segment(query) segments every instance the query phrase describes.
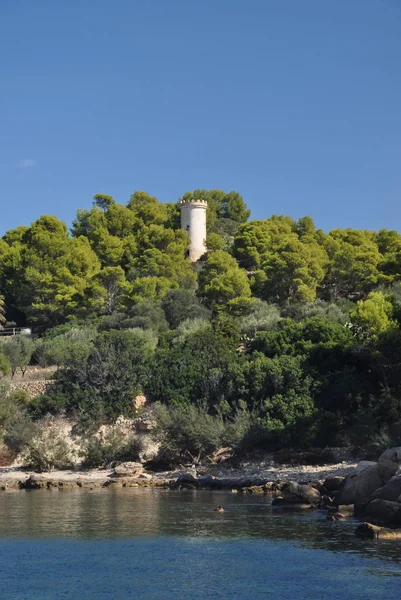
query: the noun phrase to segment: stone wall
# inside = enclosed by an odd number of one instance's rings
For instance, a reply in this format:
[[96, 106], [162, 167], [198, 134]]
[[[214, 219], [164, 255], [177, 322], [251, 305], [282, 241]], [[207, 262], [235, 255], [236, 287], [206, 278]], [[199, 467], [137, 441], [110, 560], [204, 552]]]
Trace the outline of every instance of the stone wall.
[[39, 381], [22, 381], [15, 383], [11, 383], [10, 387], [11, 391], [18, 390], [23, 390], [27, 392], [31, 400], [36, 397], [46, 392], [49, 386], [54, 384], [54, 380], [41, 380]]

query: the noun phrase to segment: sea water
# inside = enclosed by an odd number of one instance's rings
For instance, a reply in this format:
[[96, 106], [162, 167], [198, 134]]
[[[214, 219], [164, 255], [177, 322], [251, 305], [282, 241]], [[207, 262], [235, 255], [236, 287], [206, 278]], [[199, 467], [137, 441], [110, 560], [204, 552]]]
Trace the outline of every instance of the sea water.
[[[353, 536], [357, 521], [328, 522], [324, 511], [289, 510], [282, 507], [272, 507], [267, 497], [252, 495], [236, 495], [223, 492], [158, 490], [150, 488], [122, 488], [124, 489], [10, 491], [0, 492], [0, 598], [10, 600], [113, 600], [131, 598], [149, 600], [189, 599], [284, 600], [401, 600], [401, 543], [392, 541], [365, 541]], [[224, 505], [224, 512], [214, 512], [216, 505]]]

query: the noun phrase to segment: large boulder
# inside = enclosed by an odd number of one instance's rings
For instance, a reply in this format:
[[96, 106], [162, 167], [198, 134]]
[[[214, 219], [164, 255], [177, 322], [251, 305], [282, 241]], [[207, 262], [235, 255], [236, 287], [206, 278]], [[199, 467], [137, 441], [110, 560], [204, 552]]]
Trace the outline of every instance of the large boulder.
[[389, 501], [396, 501], [401, 502], [401, 475], [398, 475], [389, 480], [386, 484], [375, 491], [371, 496], [370, 500], [381, 499]]
[[137, 462], [125, 462], [115, 467], [114, 472], [114, 477], [137, 477], [143, 473], [144, 469], [142, 464]]
[[185, 472], [179, 475], [175, 483], [175, 487], [179, 489], [196, 489], [200, 487], [200, 483], [196, 476], [191, 473]]
[[318, 506], [321, 501], [321, 495], [319, 491], [310, 485], [304, 484], [300, 484], [296, 482], [288, 482], [283, 487], [281, 494], [285, 504], [309, 504], [313, 506]]
[[355, 535], [359, 537], [373, 539], [397, 540], [401, 540], [401, 531], [397, 530], [380, 527], [365, 522], [357, 527], [355, 531]]
[[41, 489], [46, 487], [46, 482], [44, 478], [43, 477], [39, 477], [35, 475], [30, 475], [26, 480], [22, 481], [19, 482], [19, 487], [22, 489], [30, 489], [28, 490], [37, 489]]
[[391, 527], [401, 527], [401, 503], [379, 499], [375, 499], [370, 502], [366, 508], [365, 517], [367, 521], [375, 524], [388, 526]]
[[345, 477], [341, 476], [335, 476], [326, 479], [323, 484], [324, 488], [329, 492], [331, 492], [339, 490], [344, 483], [345, 479]]
[[381, 455], [378, 460], [378, 464], [379, 470], [381, 476], [385, 482], [389, 481], [391, 478], [397, 475], [401, 475], [401, 447], [396, 447], [385, 450]]
[[347, 504], [365, 505], [374, 491], [383, 486], [384, 482], [377, 463], [369, 461], [362, 461], [357, 466], [354, 471], [347, 476], [343, 486], [336, 495], [336, 504]]

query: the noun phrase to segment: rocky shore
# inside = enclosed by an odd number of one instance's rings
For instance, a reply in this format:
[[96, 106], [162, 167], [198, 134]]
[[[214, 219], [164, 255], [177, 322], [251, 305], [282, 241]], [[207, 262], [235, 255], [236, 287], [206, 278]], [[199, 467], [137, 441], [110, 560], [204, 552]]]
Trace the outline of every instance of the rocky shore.
[[333, 521], [354, 517], [363, 521], [354, 532], [358, 537], [401, 540], [401, 447], [387, 449], [379, 458], [377, 462], [363, 461], [357, 464], [348, 462], [319, 466], [274, 465], [269, 462], [247, 463], [236, 469], [221, 464], [162, 472], [150, 472], [141, 463], [133, 462], [123, 463], [110, 470], [72, 471], [57, 471], [47, 474], [29, 472], [14, 466], [0, 468], [0, 489], [4, 491], [44, 489], [81, 489], [139, 487], [155, 487], [176, 490], [222, 490], [245, 494], [264, 494], [272, 505], [306, 509], [318, 508], [327, 510], [327, 519]]
[[261, 488], [269, 484], [283, 484], [290, 481], [312, 483], [317, 483], [331, 477], [343, 477], [355, 470], [356, 462], [343, 462], [329, 465], [315, 466], [272, 465], [271, 463], [259, 462], [257, 463], [246, 463], [235, 469], [215, 464], [209, 467], [178, 469], [171, 471], [155, 472], [145, 469], [141, 463], [124, 463], [113, 469], [94, 469], [86, 471], [72, 470], [53, 471], [49, 473], [36, 473], [26, 470], [22, 466], [4, 467], [0, 468], [0, 490], [10, 489], [61, 488], [128, 487], [143, 486], [150, 487], [181, 488], [240, 490], [247, 488]]

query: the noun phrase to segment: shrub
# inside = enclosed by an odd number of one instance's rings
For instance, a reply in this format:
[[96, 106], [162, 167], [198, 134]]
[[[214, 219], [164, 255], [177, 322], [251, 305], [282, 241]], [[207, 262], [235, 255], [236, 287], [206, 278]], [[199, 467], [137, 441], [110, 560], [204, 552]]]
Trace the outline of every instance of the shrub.
[[240, 320], [240, 331], [247, 336], [254, 337], [258, 331], [266, 331], [273, 328], [281, 318], [279, 309], [274, 305], [268, 303], [258, 299], [254, 299], [250, 304], [248, 310], [248, 314], [244, 315]]
[[135, 411], [133, 397], [141, 392], [154, 342], [152, 333], [141, 330], [122, 330], [101, 333], [95, 340], [94, 347], [86, 362], [75, 362], [70, 364], [58, 371], [57, 381], [53, 389], [49, 391], [49, 395], [60, 394], [67, 399], [66, 409], [71, 412], [76, 411], [90, 415], [95, 415], [110, 421], [121, 415], [132, 415]]
[[237, 408], [232, 412], [228, 412], [225, 423], [224, 437], [223, 441], [224, 445], [231, 446], [236, 451], [242, 450], [243, 442], [256, 419], [256, 416], [250, 411], [248, 409], [245, 402], [240, 401]]
[[156, 431], [161, 441], [161, 453], [170, 456], [171, 460], [187, 458], [197, 461], [201, 460], [221, 446], [225, 430], [223, 418], [219, 415], [213, 416], [207, 413], [204, 408], [192, 405], [184, 407], [168, 407], [158, 404], [155, 408], [157, 427]]
[[27, 412], [23, 409], [16, 409], [15, 407], [3, 424], [3, 435], [4, 441], [10, 449], [18, 453], [28, 448], [35, 436], [39, 435], [40, 429], [38, 425], [34, 423]]
[[37, 396], [30, 401], [28, 408], [29, 412], [35, 420], [45, 417], [47, 415], [59, 415], [64, 413], [68, 404], [68, 396], [54, 386], [52, 386], [48, 393]]
[[87, 439], [85, 448], [83, 452], [83, 460], [82, 464], [84, 468], [105, 467], [113, 466], [117, 463], [127, 461], [134, 461], [138, 460], [141, 449], [141, 444], [139, 439], [132, 433], [128, 433], [117, 424], [108, 428], [106, 431], [94, 434]]
[[0, 352], [0, 379], [4, 376], [9, 375], [11, 371], [11, 365], [9, 359], [3, 354], [5, 353]]
[[181, 322], [177, 328], [177, 336], [174, 341], [174, 343], [183, 343], [187, 337], [193, 334], [212, 329], [209, 321], [203, 318], [188, 318]]
[[96, 335], [96, 331], [89, 328], [69, 328], [66, 332], [56, 336], [52, 335], [48, 337], [42, 338], [36, 341], [33, 357], [36, 362], [42, 367], [53, 365], [61, 366], [73, 362], [85, 362], [93, 348], [93, 340]]
[[11, 423], [15, 417], [17, 417], [27, 404], [29, 401], [29, 396], [25, 390], [20, 390], [10, 391], [6, 385], [2, 385], [0, 389], [0, 427], [7, 423]]
[[6, 441], [9, 446], [22, 453], [22, 459], [27, 467], [31, 468], [38, 472], [47, 471], [54, 469], [63, 469], [72, 467], [74, 463], [74, 451], [68, 438], [70, 433], [63, 430], [64, 422], [57, 421], [54, 417], [49, 417], [43, 420], [39, 423], [32, 423], [27, 414], [21, 413], [19, 419], [15, 419], [11, 427], [8, 427]]

